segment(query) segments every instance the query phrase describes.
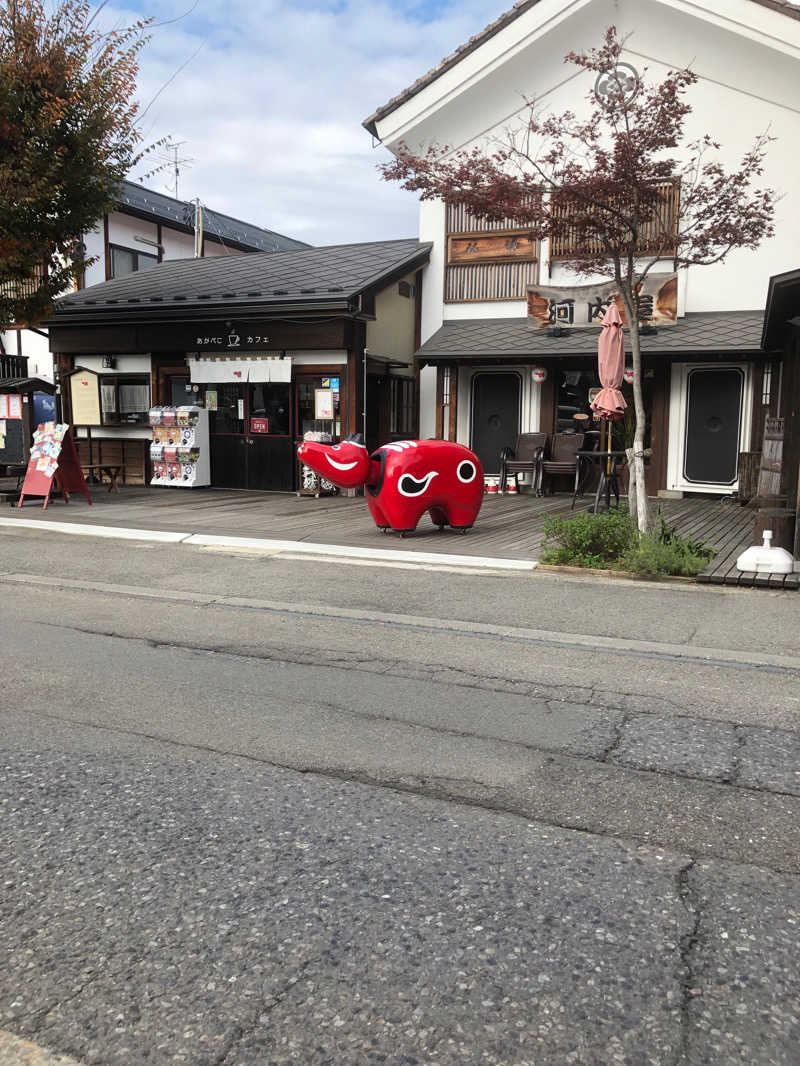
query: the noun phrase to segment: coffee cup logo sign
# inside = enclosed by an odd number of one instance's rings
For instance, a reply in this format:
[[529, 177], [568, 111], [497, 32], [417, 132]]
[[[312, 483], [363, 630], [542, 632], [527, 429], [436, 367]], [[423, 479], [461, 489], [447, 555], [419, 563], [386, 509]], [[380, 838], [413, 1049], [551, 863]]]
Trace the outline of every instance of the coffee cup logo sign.
[[265, 335], [248, 335], [244, 337], [236, 332], [232, 331], [226, 334], [195, 335], [195, 348], [199, 350], [240, 350], [243, 344], [248, 347], [262, 347], [268, 345], [269, 337]]

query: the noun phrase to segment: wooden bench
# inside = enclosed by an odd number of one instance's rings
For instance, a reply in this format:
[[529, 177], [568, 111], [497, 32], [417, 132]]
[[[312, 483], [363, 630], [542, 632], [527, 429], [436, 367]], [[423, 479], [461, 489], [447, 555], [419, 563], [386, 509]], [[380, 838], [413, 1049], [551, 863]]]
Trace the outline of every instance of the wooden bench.
[[107, 492], [119, 492], [119, 477], [125, 473], [125, 466], [120, 463], [97, 463], [87, 464], [81, 463], [81, 469], [85, 477], [90, 476], [94, 479], [102, 484], [104, 475], [109, 479]]

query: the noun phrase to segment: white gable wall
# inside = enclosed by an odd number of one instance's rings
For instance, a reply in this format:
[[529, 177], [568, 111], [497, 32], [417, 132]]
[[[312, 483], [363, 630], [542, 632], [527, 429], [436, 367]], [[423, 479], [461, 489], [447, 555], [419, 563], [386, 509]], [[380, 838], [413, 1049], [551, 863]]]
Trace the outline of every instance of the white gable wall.
[[[776, 235], [756, 250], [732, 253], [723, 265], [690, 268], [681, 285], [680, 311], [717, 311], [763, 308], [769, 275], [795, 268], [800, 240], [800, 185], [796, 177], [795, 152], [800, 139], [800, 22], [746, 0], [617, 0], [543, 0], [379, 123], [379, 134], [390, 149], [404, 139], [414, 150], [436, 143], [456, 149], [501, 141], [505, 129], [519, 122], [525, 110], [524, 97], [536, 97], [544, 111], [585, 110], [593, 78], [562, 62], [565, 53], [598, 45], [607, 26], [613, 22], [627, 39], [625, 59], [654, 82], [662, 79], [670, 68], [689, 65], [700, 75], [689, 96], [694, 110], [686, 122], [686, 141], [707, 133], [722, 143], [722, 163], [733, 170], [758, 133], [768, 128], [775, 141], [770, 147], [762, 184], [772, 185], [784, 195], [777, 208]], [[425, 277], [422, 336], [424, 342], [445, 319], [525, 315], [524, 302], [443, 304], [444, 212], [439, 203], [420, 204], [420, 238], [436, 243]], [[578, 280], [555, 264], [552, 277], [542, 263], [542, 281]]]

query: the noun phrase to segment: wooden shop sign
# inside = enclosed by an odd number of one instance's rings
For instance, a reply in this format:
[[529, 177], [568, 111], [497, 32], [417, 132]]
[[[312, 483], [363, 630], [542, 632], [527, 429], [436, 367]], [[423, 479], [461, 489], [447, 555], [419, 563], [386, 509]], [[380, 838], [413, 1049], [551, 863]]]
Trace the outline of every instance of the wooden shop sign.
[[[566, 287], [529, 286], [527, 300], [529, 322], [536, 328], [547, 329], [556, 327], [577, 328], [602, 325], [602, 316], [612, 302], [616, 303], [624, 323], [628, 324], [616, 281], [609, 281], [590, 285]], [[639, 323], [660, 327], [674, 325], [677, 319], [677, 273], [672, 273], [648, 274], [641, 286], [638, 296]]]

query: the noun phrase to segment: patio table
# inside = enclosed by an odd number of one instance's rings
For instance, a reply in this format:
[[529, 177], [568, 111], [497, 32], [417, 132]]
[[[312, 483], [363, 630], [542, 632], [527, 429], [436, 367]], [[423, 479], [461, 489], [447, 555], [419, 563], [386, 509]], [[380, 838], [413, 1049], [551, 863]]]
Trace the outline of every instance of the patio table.
[[619, 506], [619, 475], [618, 468], [625, 460], [626, 452], [621, 450], [605, 451], [595, 451], [581, 450], [576, 453], [582, 461], [600, 462], [600, 476], [593, 505], [589, 508], [592, 513], [599, 513], [601, 498], [605, 497], [605, 509], [610, 511], [610, 499], [612, 490], [615, 498], [615, 506]]

